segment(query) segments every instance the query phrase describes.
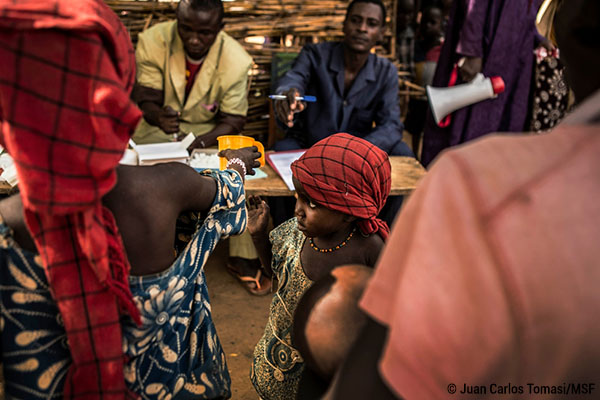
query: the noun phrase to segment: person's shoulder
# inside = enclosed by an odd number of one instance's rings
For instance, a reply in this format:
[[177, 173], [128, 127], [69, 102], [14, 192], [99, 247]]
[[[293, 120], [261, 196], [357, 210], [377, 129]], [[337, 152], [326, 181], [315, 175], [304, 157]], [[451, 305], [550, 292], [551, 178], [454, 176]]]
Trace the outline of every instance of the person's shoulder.
[[301, 57], [314, 68], [326, 68], [330, 65], [332, 58], [334, 58], [336, 54], [341, 53], [334, 50], [342, 43], [339, 42], [321, 42], [319, 43], [308, 43], [303, 46], [298, 56]]
[[543, 135], [525, 135], [521, 133], [511, 134], [492, 134], [463, 146], [445, 151], [429, 168], [428, 179], [434, 178], [438, 181], [454, 181], [457, 187], [464, 181], [464, 186], [472, 190], [483, 210], [490, 210], [505, 202], [509, 197], [513, 199], [515, 191], [527, 191], [542, 179], [550, 179], [552, 174], [560, 172], [562, 168], [569, 164], [568, 160], [572, 160], [580, 157], [580, 153], [574, 149], [574, 143], [586, 141], [589, 137], [564, 127]]
[[298, 229], [297, 218], [293, 217], [282, 223], [276, 227], [272, 230], [272, 233], [276, 235], [288, 235], [292, 234], [295, 235], [298, 233], [302, 234], [301, 233]]
[[276, 227], [271, 231], [269, 236], [272, 243], [280, 247], [285, 248], [286, 244], [292, 247], [296, 246], [302, 239], [304, 235], [298, 229], [297, 219], [293, 217]]
[[335, 48], [337, 46], [341, 43], [339, 42], [334, 42], [328, 41], [330, 42], [308, 43], [303, 46], [302, 52], [309, 54], [313, 57], [324, 58], [328, 58]]
[[[446, 151], [435, 164], [446, 163], [460, 164], [462, 170], [470, 172], [481, 171], [480, 176], [484, 176], [491, 172], [497, 172], [501, 175], [505, 174], [506, 168], [514, 165], [516, 175], [513, 175], [513, 179], [520, 175], [531, 175], [535, 169], [542, 169], [556, 157], [556, 151], [562, 154], [564, 149], [556, 140], [556, 135], [526, 135], [522, 133], [494, 133], [462, 146]], [[523, 168], [523, 165], [517, 165], [529, 159], [528, 168]], [[535, 164], [538, 168], [532, 168]]]
[[147, 190], [152, 191], [156, 194], [162, 190], [167, 193], [171, 191], [173, 186], [182, 184], [185, 185], [189, 183], [189, 179], [195, 175], [195, 170], [184, 163], [176, 162], [168, 162], [166, 163], [159, 163], [148, 166], [135, 166], [119, 165], [118, 170], [118, 183], [122, 183], [125, 187], [137, 190]]
[[325, 51], [327, 52], [332, 50], [336, 47], [342, 44], [338, 41], [323, 41], [325, 42], [315, 43], [308, 43], [303, 47], [314, 49], [320, 51]]
[[177, 34], [176, 31], [176, 21], [167, 21], [154, 25], [138, 35], [138, 43], [136, 47], [136, 60], [137, 64], [150, 62], [154, 64], [161, 65], [167, 57], [169, 49], [173, 40], [173, 35]]
[[143, 42], [151, 41], [157, 44], [165, 45], [171, 42], [173, 38], [173, 34], [176, 33], [176, 20], [170, 20], [172, 21], [167, 21], [156, 24], [151, 27], [140, 33], [138, 37], [138, 41]]
[[226, 64], [228, 69], [234, 68], [249, 69], [253, 62], [253, 59], [243, 46], [235, 39], [225, 32], [221, 30], [213, 46], [219, 42], [221, 42], [222, 49], [221, 58]]
[[380, 254], [384, 247], [385, 243], [382, 238], [379, 234], [372, 234], [365, 236], [358, 232], [357, 231], [359, 239], [357, 242], [360, 248], [362, 254], [364, 258], [364, 263], [370, 267], [374, 267], [375, 264]]
[[393, 73], [397, 74], [397, 68], [393, 62], [386, 58], [382, 56], [375, 54], [370, 54], [369, 58], [373, 61], [374, 69], [379, 73]]

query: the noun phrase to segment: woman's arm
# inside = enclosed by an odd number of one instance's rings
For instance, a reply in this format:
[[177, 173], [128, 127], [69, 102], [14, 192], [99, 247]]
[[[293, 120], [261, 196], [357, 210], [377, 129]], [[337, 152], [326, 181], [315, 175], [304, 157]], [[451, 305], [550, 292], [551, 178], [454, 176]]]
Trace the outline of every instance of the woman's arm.
[[[214, 179], [200, 174], [188, 166], [180, 163], [169, 163], [155, 166], [156, 168], [160, 168], [161, 172], [154, 176], [162, 181], [156, 186], [158, 188], [162, 188], [165, 195], [169, 198], [172, 205], [177, 208], [177, 212], [189, 210], [205, 212], [212, 206], [216, 195], [217, 185]], [[228, 169], [232, 169], [238, 172], [244, 181], [246, 170], [250, 174], [254, 174], [253, 169], [261, 166], [257, 159], [261, 156], [256, 147], [249, 147], [235, 150], [227, 149], [219, 154], [229, 160], [238, 160], [240, 161], [228, 163]]]

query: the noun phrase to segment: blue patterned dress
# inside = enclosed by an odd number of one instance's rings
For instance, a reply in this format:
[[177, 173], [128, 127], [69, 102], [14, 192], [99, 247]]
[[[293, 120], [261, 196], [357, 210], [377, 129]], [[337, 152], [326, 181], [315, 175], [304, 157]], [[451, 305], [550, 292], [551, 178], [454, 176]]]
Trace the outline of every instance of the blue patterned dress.
[[[139, 277], [130, 277], [130, 286], [142, 318], [142, 324], [139, 328], [128, 318], [123, 319], [123, 349], [128, 361], [125, 367], [125, 376], [128, 387], [144, 399], [188, 399], [230, 398], [230, 379], [223, 350], [218, 339], [211, 315], [211, 309], [203, 269], [207, 259], [220, 239], [245, 231], [247, 220], [243, 185], [238, 172], [205, 170], [200, 173], [215, 178], [218, 186], [216, 198], [206, 218], [202, 221], [192, 239], [170, 268], [158, 274]], [[45, 275], [38, 256], [20, 248], [13, 240], [11, 230], [0, 220], [0, 319], [1, 351], [7, 394], [22, 399], [61, 398], [65, 375], [71, 362], [61, 317], [51, 296]]]

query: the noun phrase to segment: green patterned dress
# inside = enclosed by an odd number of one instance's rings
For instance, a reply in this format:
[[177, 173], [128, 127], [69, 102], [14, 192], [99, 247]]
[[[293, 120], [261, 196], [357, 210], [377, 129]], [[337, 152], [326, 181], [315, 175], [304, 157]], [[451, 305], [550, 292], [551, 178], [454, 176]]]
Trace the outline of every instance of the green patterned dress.
[[304, 364], [299, 352], [291, 345], [292, 323], [294, 312], [302, 295], [313, 283], [304, 273], [300, 260], [301, 250], [304, 244], [305, 236], [298, 229], [296, 218], [292, 218], [276, 228], [270, 233], [273, 255], [272, 266], [273, 272], [278, 279], [279, 285], [271, 303], [269, 316], [264, 333], [255, 348], [253, 364], [251, 372], [251, 380], [260, 397], [266, 400], [287, 400], [295, 398]]

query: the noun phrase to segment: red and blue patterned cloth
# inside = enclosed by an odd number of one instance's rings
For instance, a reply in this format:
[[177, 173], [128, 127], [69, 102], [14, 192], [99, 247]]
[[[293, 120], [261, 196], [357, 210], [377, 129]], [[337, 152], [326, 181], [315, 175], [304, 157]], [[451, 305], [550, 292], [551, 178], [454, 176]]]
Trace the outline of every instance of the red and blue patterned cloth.
[[[222, 348], [212, 319], [210, 303], [203, 269], [207, 259], [222, 238], [243, 232], [247, 223], [247, 211], [244, 200], [244, 188], [239, 173], [232, 171], [218, 171], [207, 169], [200, 173], [215, 179], [218, 189], [209, 213], [199, 225], [186, 247], [169, 268], [157, 274], [128, 277], [135, 304], [140, 311], [142, 324], [138, 325], [129, 318], [122, 318], [123, 344], [122, 350], [126, 359], [124, 381], [130, 390], [148, 400], [175, 398], [213, 399], [231, 397], [230, 377]], [[3, 222], [0, 214], [0, 325], [0, 358], [3, 363], [6, 392], [9, 397], [37, 400], [61, 398], [63, 387], [67, 390], [65, 378], [72, 362], [63, 321], [59, 314], [38, 256], [19, 247], [13, 238], [11, 229]]]

